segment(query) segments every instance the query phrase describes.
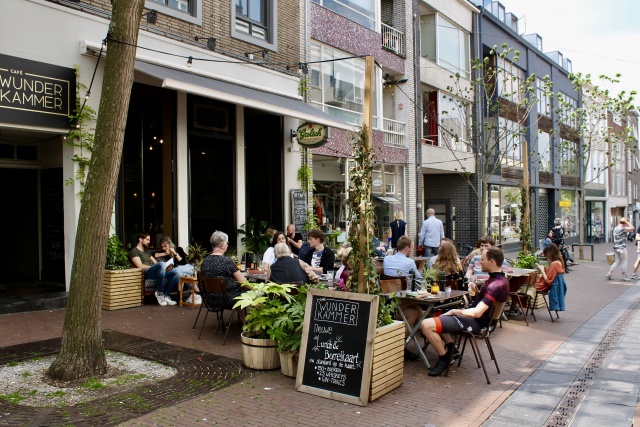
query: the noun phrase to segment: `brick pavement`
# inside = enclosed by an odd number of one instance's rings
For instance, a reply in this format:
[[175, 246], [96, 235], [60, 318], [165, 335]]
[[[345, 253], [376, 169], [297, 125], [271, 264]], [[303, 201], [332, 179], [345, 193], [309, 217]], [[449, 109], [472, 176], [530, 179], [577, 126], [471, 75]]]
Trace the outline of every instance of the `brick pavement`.
[[[502, 373], [498, 375], [493, 365], [486, 364], [492, 384], [487, 385], [482, 370], [477, 368], [471, 354], [466, 355], [461, 367], [453, 367], [449, 377], [430, 378], [422, 362], [406, 363], [403, 386], [365, 407], [356, 406], [296, 392], [293, 379], [282, 376], [279, 372], [257, 372], [236, 385], [166, 408], [162, 408], [123, 424], [127, 426], [176, 425], [248, 425], [271, 426], [315, 425], [438, 426], [477, 426], [485, 422], [572, 334], [598, 312], [633, 284], [603, 279], [607, 269], [604, 253], [610, 249], [610, 244], [599, 244], [595, 250], [595, 261], [581, 261], [566, 278], [568, 286], [567, 311], [560, 314], [561, 320], [552, 324], [546, 314], [538, 309], [538, 322], [530, 322], [530, 327], [517, 318], [503, 323], [503, 328], [495, 333], [492, 341]], [[213, 335], [215, 321], [210, 317], [202, 339], [197, 339], [199, 331], [191, 329], [197, 312], [187, 307], [161, 307], [151, 304], [143, 307], [113, 312], [103, 312], [103, 324], [105, 328], [236, 358], [242, 358], [237, 326], [233, 326], [226, 345], [222, 347], [222, 334]], [[0, 316], [0, 346], [60, 336], [64, 310]], [[437, 356], [430, 349], [426, 354], [432, 362]], [[483, 343], [480, 350], [487, 354]]]

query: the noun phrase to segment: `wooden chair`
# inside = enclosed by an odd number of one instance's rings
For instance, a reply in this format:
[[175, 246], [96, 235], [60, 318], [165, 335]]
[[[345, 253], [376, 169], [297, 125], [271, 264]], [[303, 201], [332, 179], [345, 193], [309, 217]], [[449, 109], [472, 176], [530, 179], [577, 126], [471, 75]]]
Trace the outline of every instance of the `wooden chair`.
[[[527, 291], [529, 287], [534, 285], [537, 277], [537, 272], [531, 272], [526, 277], [512, 278], [510, 281], [510, 290], [509, 294], [510, 298], [510, 306], [507, 312], [506, 319], [509, 321], [514, 308], [517, 308], [522, 314], [526, 324], [528, 327], [527, 310], [523, 307], [522, 300], [523, 298], [528, 299]], [[521, 287], [526, 284], [527, 285], [524, 293], [520, 291]]]
[[[488, 384], [490, 384], [490, 380], [487, 373], [478, 344], [478, 340], [483, 339], [486, 343], [492, 360], [494, 361], [498, 375], [500, 371], [497, 360], [490, 341], [491, 334], [495, 329], [504, 309], [505, 302], [500, 303], [494, 302], [491, 307], [489, 324], [477, 334], [469, 331], [463, 330], [459, 332], [456, 337], [460, 341], [464, 336], [464, 342], [462, 348], [460, 357], [458, 361], [458, 367], [460, 366], [466, 347], [467, 341], [471, 341], [471, 345], [478, 367], [482, 367]], [[445, 374], [447, 376], [451, 365], [451, 360]]]
[[400, 290], [412, 290], [412, 286], [411, 282], [413, 279], [413, 275], [407, 276], [390, 276], [382, 274], [380, 277], [381, 280], [391, 280], [398, 279], [400, 280], [402, 285], [402, 289]]
[[[529, 301], [528, 306], [529, 313], [532, 315], [533, 319], [537, 322], [534, 311], [535, 305], [538, 300], [539, 295], [541, 295], [552, 322], [554, 321], [548, 302], [548, 291], [543, 292], [536, 289], [535, 295], [531, 301]], [[555, 311], [557, 320], [559, 318], [558, 311]]]
[[[227, 300], [226, 279], [222, 278], [209, 278], [203, 277], [198, 272], [198, 281], [201, 285], [202, 301], [198, 314], [194, 323], [193, 329], [195, 329], [200, 313], [204, 306], [207, 310], [199, 336], [200, 339], [206, 323], [207, 317], [209, 312], [215, 313], [218, 321], [213, 335], [217, 334], [218, 327], [222, 324], [223, 330], [225, 330], [225, 336], [222, 344], [225, 345], [230, 326], [236, 311], [233, 309], [226, 328], [224, 318], [225, 305], [230, 302]], [[218, 296], [216, 304], [212, 302], [207, 296], [214, 296]]]
[[388, 294], [394, 292], [398, 292], [403, 290], [402, 285], [402, 281], [398, 278], [394, 279], [388, 279], [380, 280], [380, 286], [382, 294]]

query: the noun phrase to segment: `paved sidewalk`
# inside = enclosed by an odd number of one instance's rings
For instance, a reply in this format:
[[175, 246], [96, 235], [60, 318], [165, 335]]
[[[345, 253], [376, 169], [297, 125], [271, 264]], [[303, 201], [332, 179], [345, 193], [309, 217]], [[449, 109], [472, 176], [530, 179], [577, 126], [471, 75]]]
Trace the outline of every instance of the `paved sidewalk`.
[[[628, 420], [633, 416], [638, 395], [636, 379], [640, 355], [635, 349], [634, 331], [638, 331], [634, 305], [640, 298], [640, 284], [604, 280], [608, 267], [603, 254], [612, 247], [608, 244], [595, 245], [595, 261], [582, 261], [565, 277], [568, 285], [567, 311], [560, 313], [560, 320], [552, 324], [546, 312], [537, 309], [537, 321], [527, 326], [519, 316], [503, 324], [503, 328], [496, 331], [492, 340], [501, 371], [498, 375], [490, 362], [486, 365], [492, 383], [487, 385], [482, 370], [477, 368], [471, 354], [465, 355], [462, 365], [451, 370], [449, 377], [430, 378], [422, 362], [406, 362], [403, 386], [363, 408], [295, 391], [293, 379], [285, 377], [278, 372], [255, 372], [239, 383], [169, 407], [159, 409], [122, 424], [126, 426], [178, 425], [293, 426], [347, 425], [358, 426], [461, 426], [498, 425], [543, 425], [565, 401], [565, 394], [577, 376], [584, 374], [583, 368], [597, 356], [592, 378], [585, 378], [579, 409], [573, 425], [590, 418], [592, 410], [601, 415], [612, 408], [608, 403], [614, 401], [617, 418], [607, 415], [607, 425], [631, 425], [631, 421], [615, 424], [617, 419]], [[200, 321], [196, 330], [191, 329], [197, 312], [187, 307], [162, 307], [151, 304], [139, 308], [103, 313], [103, 327], [172, 344], [241, 359], [238, 326], [234, 325], [224, 347], [222, 334], [213, 335], [215, 320], [209, 319], [201, 340], [198, 340]], [[4, 346], [60, 336], [65, 310], [0, 316], [0, 346]], [[426, 354], [432, 362], [437, 357], [430, 348]], [[488, 362], [486, 346], [480, 342], [480, 349]], [[512, 406], [522, 401], [522, 396], [534, 397], [519, 406]], [[610, 386], [615, 386], [617, 391], [602, 392]], [[622, 374], [626, 383], [617, 382]], [[631, 253], [630, 266], [635, 258]]]

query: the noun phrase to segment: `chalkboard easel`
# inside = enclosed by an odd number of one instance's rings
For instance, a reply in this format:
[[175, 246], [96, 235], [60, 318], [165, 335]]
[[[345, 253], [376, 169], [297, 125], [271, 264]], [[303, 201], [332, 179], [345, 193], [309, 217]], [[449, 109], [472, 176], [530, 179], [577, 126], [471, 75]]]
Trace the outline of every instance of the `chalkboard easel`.
[[296, 390], [348, 403], [364, 406], [368, 404], [373, 355], [373, 343], [375, 335], [379, 297], [374, 295], [310, 289], [307, 300], [296, 383]]
[[299, 189], [291, 189], [291, 221], [294, 225], [296, 230], [301, 233], [304, 241], [306, 241], [306, 232], [304, 228], [307, 222], [307, 193]]

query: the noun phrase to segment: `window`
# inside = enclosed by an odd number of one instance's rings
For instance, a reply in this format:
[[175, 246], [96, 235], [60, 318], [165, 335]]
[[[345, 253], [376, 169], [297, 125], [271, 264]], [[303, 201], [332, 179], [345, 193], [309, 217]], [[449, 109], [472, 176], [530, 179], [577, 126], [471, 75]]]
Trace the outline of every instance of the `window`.
[[376, 14], [376, 6], [377, 2], [373, 0], [312, 0], [316, 3], [338, 14], [374, 31], [377, 30], [376, 22], [375, 18]]
[[537, 106], [537, 110], [538, 114], [550, 117], [551, 115], [551, 102], [550, 95], [548, 91], [547, 85], [544, 79], [538, 77], [536, 80], [536, 90]]
[[565, 175], [577, 176], [577, 159], [576, 155], [577, 149], [577, 145], [570, 141], [563, 139], [561, 143], [560, 154], [560, 173]]
[[550, 134], [541, 130], [538, 135], [538, 143], [539, 165], [539, 171], [547, 172], [551, 172], [551, 155]]
[[202, 25], [202, 0], [146, 0], [145, 5], [146, 9], [154, 9], [163, 14], [170, 16], [199, 25]]
[[439, 65], [448, 70], [455, 73], [460, 73], [461, 76], [467, 79], [470, 77], [470, 37], [468, 33], [458, 27], [453, 23], [439, 14], [421, 15], [421, 55], [435, 62]]
[[499, 143], [500, 157], [502, 164], [510, 166], [522, 166], [522, 142], [524, 139], [523, 128], [516, 122], [500, 117], [498, 120], [498, 127], [496, 131], [499, 138]]
[[252, 44], [269, 49], [275, 50], [277, 43], [277, 0], [234, 0], [232, 3], [232, 36]]
[[562, 92], [559, 93], [560, 113], [560, 121], [564, 124], [572, 128], [578, 128], [578, 119], [576, 113], [578, 101], [570, 97], [566, 94]]
[[471, 152], [471, 148], [468, 136], [468, 125], [470, 106], [458, 99], [445, 94], [440, 97], [440, 108], [439, 115], [441, 142], [440, 146], [446, 146], [453, 150], [467, 152]]
[[[321, 63], [310, 64], [309, 93], [309, 100], [312, 104], [316, 104], [324, 111], [341, 120], [358, 125], [362, 124], [362, 114], [364, 110], [364, 75], [365, 61], [360, 58], [352, 58], [348, 59]], [[345, 53], [321, 44], [311, 42], [309, 46], [309, 56], [311, 62], [316, 61], [337, 59], [352, 56]], [[373, 116], [378, 117], [376, 113], [378, 102], [373, 101]], [[374, 85], [374, 100], [378, 97], [379, 87]], [[377, 127], [376, 119], [372, 126]], [[379, 75], [376, 82], [381, 80]], [[376, 74], [380, 72], [376, 69]]]
[[523, 90], [523, 83], [525, 80], [525, 72], [510, 61], [500, 57], [497, 57], [497, 91], [501, 97], [517, 103], [521, 102], [526, 95]]

